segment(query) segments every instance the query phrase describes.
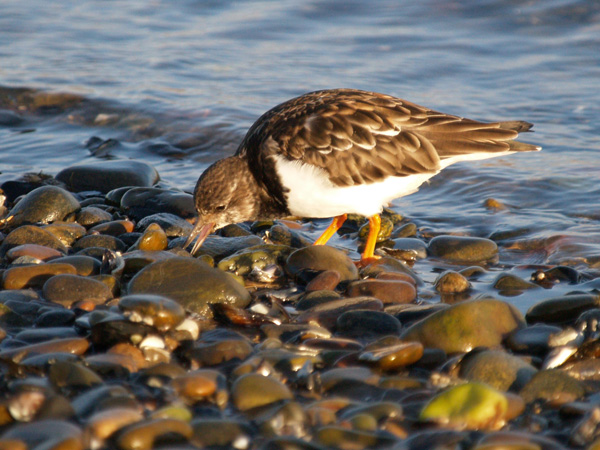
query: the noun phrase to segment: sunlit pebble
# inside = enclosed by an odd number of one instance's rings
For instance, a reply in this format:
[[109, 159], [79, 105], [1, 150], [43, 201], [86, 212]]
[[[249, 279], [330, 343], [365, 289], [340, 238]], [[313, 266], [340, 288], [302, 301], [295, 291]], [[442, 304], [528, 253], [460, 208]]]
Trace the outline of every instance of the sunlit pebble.
[[124, 311], [124, 316], [127, 317], [129, 321], [134, 322], [142, 322], [143, 318], [142, 317], [138, 312], [134, 311], [126, 311], [125, 313]]
[[576, 347], [580, 346], [583, 342], [584, 338], [583, 333], [570, 327], [568, 327], [557, 333], [550, 335], [548, 342], [549, 347], [559, 347], [568, 345], [571, 346]]
[[130, 337], [130, 341], [135, 345], [139, 344], [143, 339], [143, 336], [139, 334], [132, 334]]
[[143, 319], [143, 323], [148, 324], [146, 325], [153, 326], [154, 324], [154, 318], [150, 316], [145, 316]]
[[27, 392], [22, 392], [10, 398], [8, 405], [8, 410], [10, 414], [15, 420], [23, 422], [30, 422], [36, 414], [44, 402], [46, 397], [42, 392], [36, 391], [25, 391]]
[[561, 346], [553, 349], [549, 352], [542, 365], [542, 370], [551, 369], [561, 366], [564, 363], [574, 354], [577, 352], [578, 348], [571, 346]]
[[200, 333], [200, 329], [197, 323], [193, 320], [187, 318], [174, 329], [177, 331], [187, 331], [191, 336], [193, 340], [197, 340]]
[[243, 450], [248, 448], [250, 443], [249, 437], [245, 435], [240, 435], [242, 436], [239, 436], [231, 443], [232, 447], [237, 448], [235, 449]]
[[139, 343], [139, 347], [143, 349], [146, 348], [164, 349], [165, 347], [165, 343], [163, 339], [159, 336], [155, 335], [148, 335]]

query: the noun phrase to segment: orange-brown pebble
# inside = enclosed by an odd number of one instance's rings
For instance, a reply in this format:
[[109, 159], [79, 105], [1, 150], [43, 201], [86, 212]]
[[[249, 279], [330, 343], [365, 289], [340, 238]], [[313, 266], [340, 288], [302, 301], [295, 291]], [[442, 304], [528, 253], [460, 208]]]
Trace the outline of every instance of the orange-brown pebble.
[[12, 248], [7, 251], [6, 255], [7, 259], [11, 261], [16, 259], [22, 256], [28, 256], [36, 258], [43, 261], [46, 261], [53, 258], [57, 258], [63, 256], [63, 253], [55, 249], [41, 245], [37, 244], [24, 244]]
[[136, 371], [140, 368], [144, 368], [148, 365], [142, 352], [139, 348], [128, 343], [119, 343], [111, 347], [107, 352], [107, 354], [112, 354], [122, 356], [130, 360], [131, 369], [135, 369], [129, 371]]
[[376, 279], [387, 280], [405, 281], [411, 284], [416, 287], [417, 284], [414, 278], [408, 274], [403, 273], [399, 272], [380, 272], [376, 277]]
[[89, 232], [94, 233], [105, 234], [114, 236], [118, 236], [125, 233], [129, 233], [133, 231], [135, 226], [134, 223], [128, 220], [116, 220], [114, 221], [106, 222], [95, 226], [90, 228]]
[[359, 357], [359, 360], [368, 362], [382, 370], [387, 371], [396, 370], [416, 362], [422, 358], [424, 349], [423, 345], [417, 342], [406, 342], [377, 349], [364, 351]]
[[17, 363], [29, 355], [34, 354], [52, 353], [57, 352], [69, 353], [77, 355], [81, 355], [85, 353], [90, 345], [86, 338], [65, 338], [50, 341], [27, 345], [16, 348], [9, 348], [0, 352], [0, 360], [10, 360]]
[[145, 251], [156, 251], [165, 250], [168, 245], [168, 239], [163, 229], [157, 223], [151, 223], [146, 229], [143, 234], [134, 245], [133, 248]]
[[172, 380], [172, 386], [178, 396], [193, 402], [203, 399], [214, 394], [217, 388], [217, 384], [216, 381], [207, 377], [201, 373], [187, 373], [187, 374], [179, 376]]
[[60, 274], [76, 274], [76, 268], [69, 264], [44, 264], [10, 268], [5, 271], [2, 276], [2, 288], [9, 290], [32, 288], [41, 288], [45, 282], [52, 276]]
[[192, 437], [193, 433], [192, 427], [187, 423], [180, 420], [172, 419], [155, 419], [137, 423], [131, 425], [118, 436], [117, 441], [117, 445], [120, 450], [150, 450], [154, 445], [155, 440], [161, 436], [167, 436], [173, 434], [178, 434], [188, 439]]
[[91, 447], [98, 448], [103, 445], [103, 441], [110, 437], [113, 433], [127, 425], [140, 421], [144, 417], [141, 411], [131, 408], [127, 408], [115, 407], [97, 412], [88, 419], [85, 433]]
[[307, 292], [313, 291], [324, 290], [334, 290], [341, 280], [341, 276], [339, 272], [334, 270], [327, 270], [322, 272], [314, 278], [307, 284], [306, 289]]
[[380, 299], [384, 304], [409, 303], [415, 300], [416, 296], [416, 290], [414, 286], [408, 282], [392, 280], [369, 279], [354, 282], [349, 285], [347, 291], [348, 296], [353, 297], [366, 296], [370, 296]]

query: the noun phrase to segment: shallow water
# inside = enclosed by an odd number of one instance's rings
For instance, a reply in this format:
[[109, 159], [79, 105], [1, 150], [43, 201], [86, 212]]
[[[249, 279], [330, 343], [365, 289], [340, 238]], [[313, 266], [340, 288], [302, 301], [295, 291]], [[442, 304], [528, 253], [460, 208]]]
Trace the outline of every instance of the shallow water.
[[[599, 265], [600, 174], [600, 88], [600, 3], [583, 1], [391, 1], [217, 1], [153, 2], [131, 1], [93, 2], [28, 0], [0, 3], [0, 109], [10, 109], [24, 116], [22, 123], [0, 126], [0, 183], [26, 172], [57, 173], [61, 168], [93, 158], [129, 158], [145, 160], [156, 166], [166, 184], [191, 191], [199, 173], [213, 161], [235, 151], [246, 130], [259, 115], [276, 104], [307, 91], [335, 87], [352, 87], [389, 93], [446, 112], [486, 120], [524, 119], [535, 123], [535, 131], [522, 139], [542, 145], [544, 151], [452, 166], [415, 194], [395, 201], [394, 208], [416, 223], [423, 234], [458, 233], [487, 237], [498, 232], [516, 233], [519, 243], [530, 243], [534, 250], [504, 246], [496, 270], [529, 265], [567, 263], [583, 269]], [[504, 210], [490, 211], [483, 204], [492, 197], [508, 207]], [[426, 279], [435, 278], [435, 266], [416, 267]], [[535, 301], [524, 296], [512, 299], [522, 310]], [[67, 93], [77, 96], [68, 98], [47, 98], [44, 93]], [[102, 146], [90, 144], [90, 138], [115, 139]], [[558, 295], [567, 285], [536, 298]], [[338, 238], [337, 244], [352, 248], [352, 244]], [[16, 88], [33, 89], [25, 94]]]

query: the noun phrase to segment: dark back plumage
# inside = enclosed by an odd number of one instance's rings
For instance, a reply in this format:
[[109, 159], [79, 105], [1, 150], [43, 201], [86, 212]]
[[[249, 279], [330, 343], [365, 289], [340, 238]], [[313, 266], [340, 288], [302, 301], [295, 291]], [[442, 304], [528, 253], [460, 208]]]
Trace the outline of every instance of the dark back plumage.
[[[276, 164], [271, 156], [278, 154], [290, 160], [298, 160], [321, 168], [328, 174], [332, 183], [339, 186], [348, 186], [379, 181], [388, 176], [403, 176], [427, 172], [436, 173], [446, 159], [474, 153], [496, 153], [539, 150], [537, 146], [514, 141], [518, 134], [531, 128], [531, 124], [520, 121], [485, 123], [441, 113], [388, 95], [351, 89], [334, 89], [312, 92], [280, 104], [260, 117], [247, 133], [236, 154], [249, 160], [251, 167], [268, 167]], [[253, 175], [266, 187], [279, 181], [267, 178], [264, 171]], [[272, 192], [282, 191], [280, 184], [277, 189], [268, 189]]]

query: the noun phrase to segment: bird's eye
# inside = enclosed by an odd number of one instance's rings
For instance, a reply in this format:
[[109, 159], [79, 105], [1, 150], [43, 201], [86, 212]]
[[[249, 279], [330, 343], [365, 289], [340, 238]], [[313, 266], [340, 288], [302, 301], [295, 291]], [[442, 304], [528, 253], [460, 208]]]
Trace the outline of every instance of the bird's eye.
[[216, 207], [215, 210], [216, 211], [220, 212], [225, 210], [225, 205], [220, 205]]

